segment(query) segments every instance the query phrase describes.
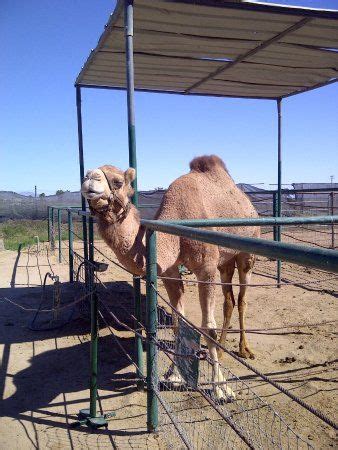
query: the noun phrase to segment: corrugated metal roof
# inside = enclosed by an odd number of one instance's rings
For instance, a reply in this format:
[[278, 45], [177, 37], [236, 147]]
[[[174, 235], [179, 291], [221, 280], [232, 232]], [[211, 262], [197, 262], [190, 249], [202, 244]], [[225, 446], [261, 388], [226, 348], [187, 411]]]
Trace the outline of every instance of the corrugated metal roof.
[[[248, 2], [169, 0], [134, 0], [134, 44], [135, 86], [136, 90], [167, 92], [171, 93], [261, 98], [278, 98], [302, 92], [338, 80], [338, 11], [288, 7]], [[123, 0], [119, 1], [96, 47], [89, 56], [76, 81], [77, 85], [102, 86], [121, 89], [126, 89], [124, 22]]]

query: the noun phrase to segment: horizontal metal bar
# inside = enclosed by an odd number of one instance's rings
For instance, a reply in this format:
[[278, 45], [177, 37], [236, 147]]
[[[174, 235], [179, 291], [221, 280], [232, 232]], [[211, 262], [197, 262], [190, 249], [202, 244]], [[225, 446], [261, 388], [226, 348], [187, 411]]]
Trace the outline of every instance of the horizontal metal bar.
[[[187, 97], [191, 96], [206, 97], [226, 98], [260, 100], [272, 100], [277, 101], [278, 97], [249, 96], [230, 95], [202, 93], [188, 93], [176, 91], [159, 90], [149, 89], [135, 88], [135, 92], [151, 93], [158, 94], [166, 94], [181, 95]], [[75, 84], [76, 87], [98, 89], [102, 89], [122, 91], [126, 91], [126, 87], [120, 87], [105, 85], [99, 85], [80, 83]]]
[[192, 227], [219, 227], [248, 226], [288, 225], [305, 224], [329, 224], [338, 223], [338, 215], [328, 216], [301, 217], [265, 218], [261, 218], [245, 219], [241, 218], [237, 219], [227, 218], [204, 219], [176, 220], [156, 221], [156, 223], [167, 224], [174, 224]]
[[139, 203], [138, 208], [138, 209], [147, 208], [159, 208], [160, 204], [146, 204], [140, 205]]
[[79, 206], [70, 206], [60, 205], [62, 206], [54, 205], [48, 205], [48, 207], [56, 209], [61, 209], [65, 210], [72, 209], [81, 208], [81, 206], [77, 205]]
[[289, 98], [289, 97], [297, 95], [303, 93], [323, 87], [337, 82], [338, 81], [338, 78], [337, 78], [323, 82], [317, 84], [312, 86], [306, 87], [297, 91], [292, 92], [288, 94], [284, 95], [281, 96], [280, 99]]
[[80, 210], [76, 211], [77, 214], [82, 216], [89, 217], [94, 217], [89, 211], [85, 211]]
[[[282, 189], [281, 193], [285, 194], [306, 193], [323, 193], [338, 192], [338, 187], [334, 187], [330, 188], [315, 188], [293, 189]], [[269, 194], [273, 194], [278, 191], [276, 190], [267, 190], [263, 189], [259, 191], [244, 191], [246, 195], [247, 194], [254, 194], [258, 195], [263, 194], [261, 195]]]
[[201, 230], [185, 226], [165, 223], [157, 221], [145, 220], [141, 220], [142, 225], [153, 230], [188, 238], [237, 250], [272, 258], [279, 259], [293, 263], [328, 271], [338, 273], [338, 252], [333, 250], [316, 249], [309, 247], [279, 242], [269, 241], [263, 239], [253, 238], [206, 230]]

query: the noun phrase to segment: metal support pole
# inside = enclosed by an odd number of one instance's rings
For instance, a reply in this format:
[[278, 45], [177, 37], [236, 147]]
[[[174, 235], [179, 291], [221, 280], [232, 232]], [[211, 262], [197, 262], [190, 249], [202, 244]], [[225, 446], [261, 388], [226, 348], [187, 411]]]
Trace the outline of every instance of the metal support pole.
[[[80, 173], [80, 184], [81, 186], [84, 178], [84, 166], [83, 143], [82, 121], [81, 98], [81, 88], [76, 85], [76, 100], [77, 114], [78, 136], [79, 157]], [[87, 220], [85, 216], [83, 216], [82, 219], [83, 236], [84, 250], [84, 259], [88, 261], [88, 243], [87, 224]], [[86, 212], [86, 199], [81, 195], [81, 201], [82, 211]]]
[[[334, 251], [335, 247], [335, 226], [332, 222], [331, 229], [331, 247]], [[335, 215], [334, 214], [334, 192], [331, 192], [330, 195], [330, 204], [331, 216]]]
[[[281, 128], [282, 122], [281, 103], [281, 99], [277, 99], [278, 123], [278, 181], [277, 179], [278, 186], [277, 209], [277, 217], [281, 217], [282, 213], [282, 147], [281, 142], [282, 132]], [[277, 285], [280, 289], [281, 283], [281, 260], [277, 260]], [[276, 237], [277, 241], [281, 241], [281, 227], [277, 225]]]
[[[125, 0], [124, 9], [125, 31], [126, 70], [127, 86], [127, 100], [128, 122], [128, 138], [129, 160], [129, 166], [136, 170], [136, 176], [132, 183], [134, 191], [132, 202], [138, 208], [137, 170], [136, 143], [135, 120], [134, 84], [134, 65], [133, 42], [133, 0]], [[133, 281], [134, 291], [134, 313], [136, 318], [135, 329], [139, 328], [137, 321], [142, 321], [141, 312], [142, 309], [141, 300], [140, 279], [134, 277]], [[142, 377], [143, 365], [143, 352], [142, 339], [135, 334], [135, 355], [138, 367], [136, 374], [138, 378]], [[138, 385], [139, 389], [143, 389], [143, 382], [139, 382]]]
[[60, 209], [59, 208], [57, 212], [58, 228], [58, 260], [60, 264], [62, 261], [62, 245], [61, 226], [61, 218], [62, 210]]
[[155, 432], [158, 425], [158, 407], [157, 398], [154, 389], [157, 389], [158, 385], [157, 360], [157, 347], [155, 342], [157, 330], [157, 264], [156, 241], [156, 232], [147, 229], [146, 236], [146, 269], [147, 279], [146, 283], [147, 307], [147, 323], [146, 327], [147, 331], [147, 428], [148, 432]]
[[48, 238], [48, 242], [50, 242], [50, 234], [51, 236], [50, 230], [51, 232], [50, 227], [51, 227], [50, 214], [50, 206], [47, 206], [47, 228]]
[[94, 273], [93, 269], [94, 259], [94, 246], [93, 218], [89, 216], [89, 259], [90, 263], [89, 270], [89, 278], [91, 309], [91, 335], [90, 358], [91, 375], [90, 376], [90, 417], [95, 419], [97, 411], [96, 407], [97, 401], [97, 360], [98, 338], [98, 301], [94, 286]]
[[[141, 290], [141, 281], [139, 277], [133, 277], [134, 293], [134, 297], [135, 319], [134, 328], [137, 333], [142, 334], [142, 329], [139, 324], [142, 323], [142, 313]], [[135, 334], [135, 358], [137, 366], [136, 373], [137, 378], [139, 378], [137, 385], [139, 390], [144, 390], [144, 384], [143, 377], [144, 379], [143, 370], [143, 347], [142, 338]]]
[[[277, 216], [277, 192], [274, 192], [273, 195], [273, 217], [276, 218]], [[277, 241], [277, 226], [273, 226], [273, 240], [276, 241]]]
[[74, 265], [73, 244], [73, 221], [72, 214], [70, 210], [68, 210], [68, 237], [69, 257], [69, 279], [70, 283], [73, 283], [74, 279]]
[[[136, 146], [135, 123], [134, 90], [134, 65], [133, 42], [133, 0], [125, 0], [124, 16], [125, 24], [125, 39], [126, 61], [127, 94], [128, 127], [129, 164], [133, 168], [137, 171]], [[134, 190], [134, 194], [132, 198], [132, 202], [137, 208], [138, 206], [137, 175], [135, 179], [132, 183], [132, 186]]]
[[54, 221], [54, 209], [55, 208], [51, 207], [51, 243], [51, 249], [54, 253], [55, 247], [55, 238]]
[[94, 233], [93, 218], [89, 216], [89, 223], [88, 227], [89, 235], [89, 256], [89, 265], [87, 286], [90, 290], [90, 295], [89, 296], [91, 307], [91, 331], [90, 354], [90, 408], [80, 410], [77, 421], [71, 425], [74, 427], [84, 425], [88, 426], [92, 429], [103, 427], [108, 425], [107, 419], [116, 415], [112, 412], [101, 415], [97, 415], [97, 385], [98, 363], [98, 329], [98, 298], [95, 287], [94, 270]]

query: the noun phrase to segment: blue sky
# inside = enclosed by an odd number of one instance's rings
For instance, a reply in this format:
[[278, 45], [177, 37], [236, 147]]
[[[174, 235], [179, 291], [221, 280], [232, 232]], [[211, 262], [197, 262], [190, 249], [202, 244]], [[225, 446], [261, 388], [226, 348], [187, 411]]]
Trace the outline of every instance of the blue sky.
[[[79, 190], [79, 178], [74, 80], [89, 52], [96, 44], [115, 2], [111, 0], [29, 0], [2, 0], [0, 20], [0, 57], [4, 64], [0, 73], [0, 149], [1, 155], [0, 178], [0, 190], [33, 191], [36, 183], [39, 192], [53, 193], [58, 189]], [[188, 163], [195, 155], [215, 153], [223, 158], [236, 182], [269, 184], [276, 182], [277, 119], [275, 102], [251, 100], [204, 98], [136, 93], [136, 121], [139, 189], [151, 189], [159, 186], [166, 187], [174, 179], [188, 170]], [[328, 182], [332, 174], [338, 183], [338, 101], [338, 86], [333, 85], [283, 101], [283, 183], [300, 182]], [[83, 90], [83, 108], [85, 167], [90, 168], [109, 163], [126, 169], [128, 162], [126, 108], [126, 96], [124, 92], [93, 90]], [[277, 3], [338, 9], [338, 0], [314, 1], [279, 1]]]

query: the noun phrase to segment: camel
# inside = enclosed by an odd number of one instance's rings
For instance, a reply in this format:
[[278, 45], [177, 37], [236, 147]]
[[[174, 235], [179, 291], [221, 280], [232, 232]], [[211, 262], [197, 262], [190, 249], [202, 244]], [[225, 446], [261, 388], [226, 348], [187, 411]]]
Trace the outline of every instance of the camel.
[[[158, 274], [170, 278], [180, 278], [178, 267], [181, 263], [195, 275], [198, 281], [199, 298], [202, 315], [202, 326], [213, 340], [217, 338], [214, 314], [215, 304], [215, 285], [209, 283], [216, 281], [218, 269], [222, 283], [230, 283], [222, 286], [224, 298], [224, 320], [219, 343], [224, 346], [235, 302], [231, 284], [236, 265], [238, 270], [240, 285], [238, 303], [240, 330], [239, 355], [244, 358], [254, 358], [254, 353], [249, 349], [245, 333], [245, 318], [247, 285], [250, 281], [255, 259], [254, 255], [158, 232], [157, 244], [158, 262]], [[145, 275], [145, 230], [140, 224], [140, 217], [137, 209], [130, 201], [133, 191], [131, 184], [137, 174], [133, 168], [129, 168], [124, 172], [112, 165], [106, 165], [88, 171], [82, 185], [81, 194], [87, 199], [91, 211], [97, 219], [99, 233], [124, 267], [136, 275]], [[223, 161], [216, 155], [195, 157], [190, 163], [190, 172], [176, 179], [169, 187], [164, 196], [156, 216], [158, 220], [208, 218], [255, 218], [259, 216], [249, 199], [235, 184]], [[163, 280], [171, 305], [184, 315], [183, 281]], [[210, 356], [213, 361], [213, 381], [224, 381], [218, 360], [224, 356], [212, 340], [206, 340]], [[219, 228], [213, 230], [251, 237], [259, 237], [260, 231], [258, 227], [241, 227]], [[232, 399], [236, 396], [229, 387], [219, 384], [214, 387], [214, 393], [218, 399]], [[180, 381], [180, 375], [174, 370], [171, 381]]]

